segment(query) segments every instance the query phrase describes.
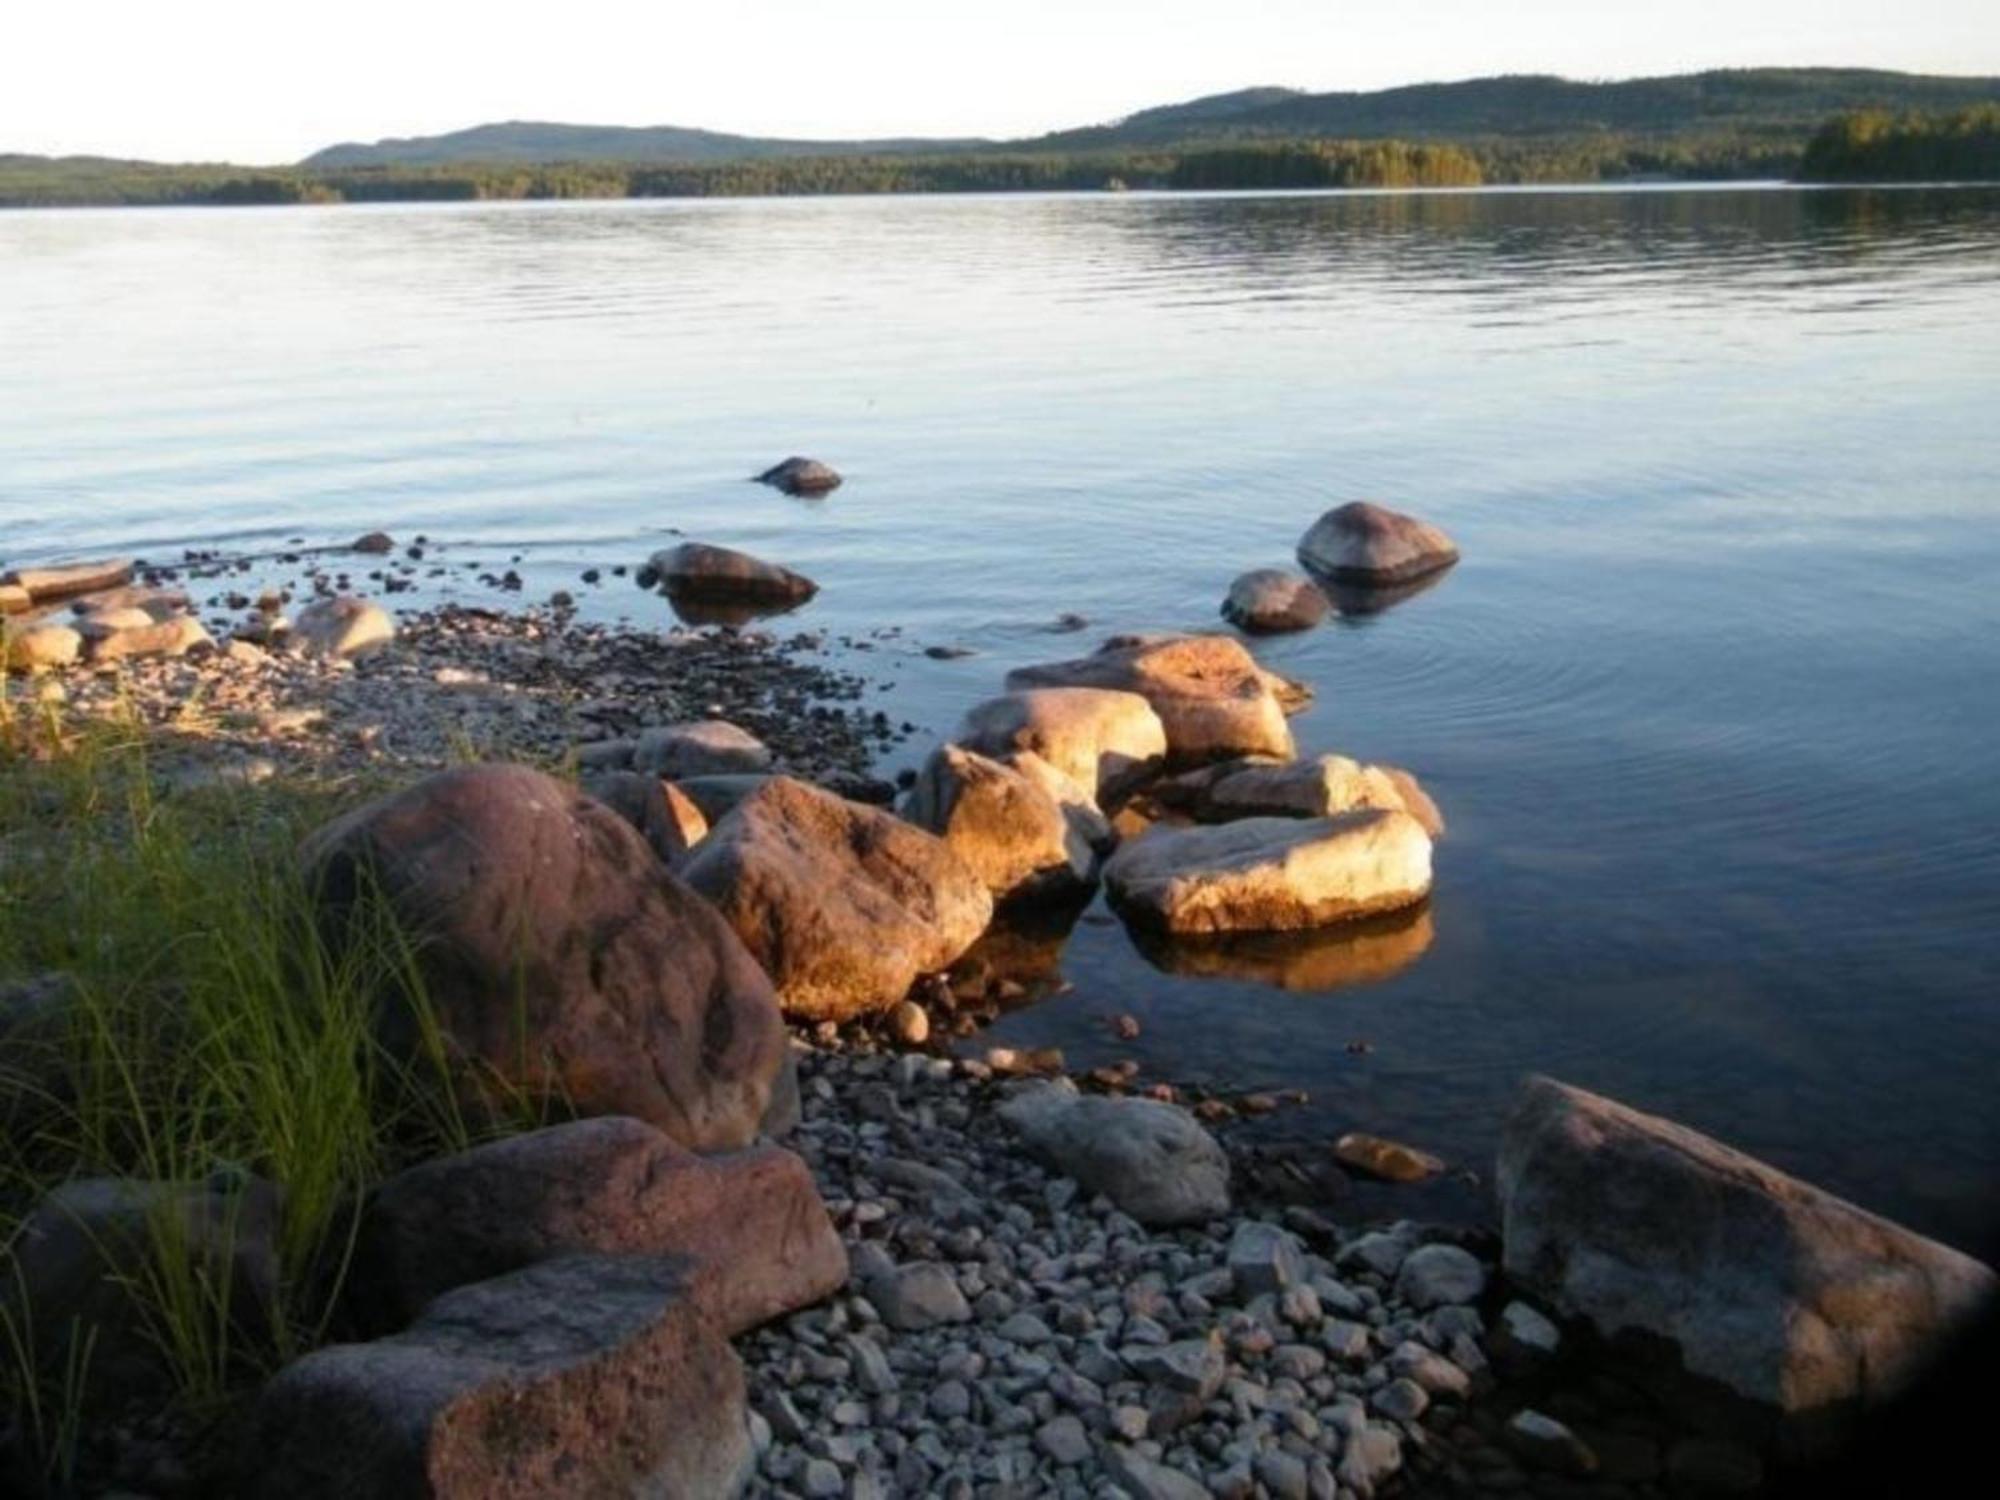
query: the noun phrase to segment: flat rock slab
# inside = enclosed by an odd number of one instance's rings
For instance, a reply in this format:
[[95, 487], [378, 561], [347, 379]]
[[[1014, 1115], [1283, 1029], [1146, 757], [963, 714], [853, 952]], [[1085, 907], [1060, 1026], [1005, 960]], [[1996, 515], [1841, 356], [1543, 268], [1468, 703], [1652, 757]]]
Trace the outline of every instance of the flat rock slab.
[[[668, 871], [640, 834], [614, 812], [574, 789], [526, 767], [493, 765], [449, 770], [355, 810], [309, 839], [303, 857], [330, 944], [369, 942], [382, 910], [412, 939], [428, 1002], [472, 1094], [498, 1083], [507, 1094], [555, 1100], [576, 1113], [635, 1115], [697, 1151], [745, 1146], [784, 1098], [790, 1056], [775, 996], [760, 966], [714, 909]], [[394, 1055], [409, 1056], [424, 1040], [406, 999], [391, 994], [377, 1018], [380, 1037]]]
[[1382, 808], [1410, 813], [1433, 839], [1444, 836], [1444, 817], [1413, 774], [1398, 767], [1360, 763], [1345, 756], [1326, 754], [1290, 762], [1235, 760], [1185, 773], [1150, 790], [1157, 799], [1210, 823], [1259, 816], [1326, 817], [1360, 808]]
[[377, 1328], [399, 1328], [441, 1293], [565, 1254], [584, 1252], [685, 1256], [690, 1262], [689, 1292], [727, 1336], [832, 1295], [847, 1281], [848, 1260], [804, 1161], [790, 1151], [767, 1145], [715, 1156], [697, 1157], [640, 1120], [612, 1116], [559, 1125], [421, 1164], [384, 1182], [370, 1198], [356, 1246], [349, 1302]]
[[1104, 871], [1109, 897], [1122, 916], [1158, 930], [1178, 934], [1301, 930], [1407, 907], [1424, 899], [1431, 885], [1431, 840], [1417, 821], [1403, 812], [1366, 809], [1320, 819], [1255, 818], [1211, 827], [1153, 829], [1120, 847]]
[[905, 998], [918, 976], [946, 970], [986, 930], [994, 905], [985, 884], [943, 840], [892, 815], [786, 777], [773, 777], [716, 823], [682, 868], [686, 881], [711, 902], [770, 976], [786, 1014], [806, 1020], [840, 1020], [887, 1010]]
[[1634, 1330], [1671, 1341], [1690, 1370], [1788, 1414], [1892, 1396], [1956, 1328], [1989, 1304], [2000, 1285], [1990, 1268], [1685, 1127], [1546, 1077], [1529, 1079], [1504, 1129], [1497, 1172], [1506, 1272], [1562, 1314], [1586, 1319], [1607, 1337]]
[[34, 604], [131, 583], [135, 565], [127, 558], [14, 569], [0, 575], [0, 585], [20, 589]]
[[1033, 753], [1088, 793], [1094, 801], [1105, 802], [1154, 775], [1164, 763], [1168, 749], [1165, 727], [1149, 702], [1140, 694], [1100, 688], [1054, 687], [1018, 691], [980, 703], [967, 713], [953, 740], [988, 756], [1002, 757], [1019, 752]]
[[1458, 548], [1442, 530], [1414, 517], [1365, 501], [1355, 501], [1327, 511], [1308, 529], [1297, 547], [1300, 560], [1312, 571], [1336, 583], [1374, 587], [1402, 584], [1450, 566], [1458, 560]]
[[1288, 694], [1274, 675], [1264, 672], [1237, 639], [1222, 634], [1151, 637], [1114, 637], [1089, 657], [1016, 669], [1005, 678], [1009, 691], [1039, 688], [1093, 688], [1134, 693], [1146, 699], [1161, 720], [1172, 761], [1189, 765], [1238, 756], [1260, 755], [1289, 760], [1296, 751], [1286, 718]]
[[552, 1497], [724, 1497], [740, 1491], [753, 1463], [741, 1364], [691, 1292], [687, 1262], [671, 1258], [579, 1255], [556, 1260], [445, 1294], [408, 1331], [374, 1343], [326, 1347], [286, 1367], [260, 1393], [245, 1432], [238, 1493], [256, 1500], [417, 1500], [548, 1500]]

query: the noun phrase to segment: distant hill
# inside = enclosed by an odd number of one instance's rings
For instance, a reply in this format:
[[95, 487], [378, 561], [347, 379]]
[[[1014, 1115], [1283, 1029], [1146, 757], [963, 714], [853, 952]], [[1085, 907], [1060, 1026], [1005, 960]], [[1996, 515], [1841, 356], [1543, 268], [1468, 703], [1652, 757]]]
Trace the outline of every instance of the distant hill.
[[1869, 70], [1767, 68], [1719, 71], [1598, 83], [1541, 75], [1504, 76], [1365, 92], [1308, 93], [1277, 87], [1252, 88], [1143, 110], [1121, 120], [1008, 142], [956, 138], [814, 141], [743, 136], [682, 127], [585, 126], [521, 121], [484, 125], [448, 134], [329, 146], [299, 164], [311, 169], [462, 164], [538, 164], [603, 161], [690, 164], [814, 157], [950, 154], [989, 151], [1103, 151], [1267, 138], [1433, 139], [1569, 137], [1594, 133], [1661, 136], [1724, 131], [1805, 138], [1831, 114], [1860, 109], [1947, 111], [2000, 99], [2000, 78], [1921, 75]]
[[914, 151], [962, 151], [988, 146], [991, 142], [965, 139], [819, 141], [753, 137], [675, 126], [625, 127], [516, 121], [483, 125], [443, 135], [382, 140], [371, 144], [345, 143], [322, 149], [299, 163], [309, 169], [456, 164], [536, 164], [595, 161], [697, 163], [840, 155], [895, 154]]

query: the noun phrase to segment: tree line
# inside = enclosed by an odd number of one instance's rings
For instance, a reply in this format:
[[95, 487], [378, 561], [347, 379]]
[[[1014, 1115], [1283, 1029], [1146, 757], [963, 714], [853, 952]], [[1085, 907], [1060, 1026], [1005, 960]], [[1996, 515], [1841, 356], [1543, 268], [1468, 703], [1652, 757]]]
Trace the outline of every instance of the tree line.
[[462, 165], [252, 169], [218, 165], [171, 166], [106, 160], [0, 156], [0, 207], [115, 205], [207, 205], [1101, 190], [1455, 187], [1491, 184], [1802, 176], [1811, 179], [2000, 179], [2000, 106], [1988, 105], [1943, 115], [1848, 113], [1829, 123], [1805, 144], [1781, 132], [1755, 131], [1652, 137], [1594, 133], [1536, 138], [1488, 137], [1449, 143], [1394, 140], [1261, 140], [1155, 149], [790, 157], [723, 162], [642, 164], [605, 161], [546, 165]]

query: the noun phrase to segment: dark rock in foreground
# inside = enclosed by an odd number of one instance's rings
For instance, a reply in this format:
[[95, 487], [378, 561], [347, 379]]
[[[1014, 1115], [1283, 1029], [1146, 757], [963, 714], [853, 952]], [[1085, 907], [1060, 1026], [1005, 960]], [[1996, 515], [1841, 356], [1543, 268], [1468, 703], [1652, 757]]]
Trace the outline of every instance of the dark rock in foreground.
[[661, 588], [673, 598], [697, 603], [734, 604], [783, 608], [803, 603], [818, 593], [818, 585], [799, 573], [736, 550], [702, 543], [684, 543], [654, 554], [647, 567]]
[[1505, 1128], [1497, 1165], [1506, 1271], [1561, 1312], [1586, 1319], [1607, 1337], [1632, 1330], [1671, 1341], [1689, 1370], [1788, 1414], [1893, 1395], [1939, 1345], [1995, 1295], [1995, 1273], [1969, 1257], [1884, 1220], [1685, 1127], [1543, 1077], [1529, 1080]]
[[[693, 1150], [731, 1149], [751, 1141], [774, 1103], [783, 1104], [789, 1053], [771, 983], [715, 911], [667, 871], [640, 834], [611, 810], [542, 774], [517, 766], [481, 766], [443, 772], [351, 813], [313, 836], [304, 853], [331, 942], [369, 941], [362, 897], [376, 893], [413, 941], [431, 1008], [475, 1089], [491, 1082], [587, 1114], [626, 1114], [648, 1121]], [[411, 1055], [420, 1041], [407, 1003], [384, 1006], [383, 1039], [396, 1055]]]
[[1243, 573], [1232, 582], [1220, 611], [1224, 618], [1249, 633], [1267, 634], [1293, 632], [1308, 629], [1324, 620], [1331, 608], [1327, 596], [1312, 580], [1281, 569], [1261, 569]]
[[1458, 560], [1457, 547], [1442, 530], [1418, 519], [1366, 501], [1355, 501], [1325, 512], [1304, 535], [1298, 546], [1299, 560], [1318, 575], [1342, 584], [1380, 586], [1401, 584], [1449, 566]]
[[443, 1295], [406, 1332], [374, 1343], [326, 1347], [288, 1366], [261, 1392], [245, 1435], [239, 1493], [249, 1500], [417, 1500], [542, 1500], [551, 1496], [723, 1497], [740, 1490], [753, 1464], [741, 1364], [690, 1292], [691, 1264], [677, 1258], [577, 1255], [547, 1262]]
[[843, 483], [840, 474], [822, 461], [794, 455], [756, 476], [759, 482], [774, 486], [790, 494], [824, 495]]

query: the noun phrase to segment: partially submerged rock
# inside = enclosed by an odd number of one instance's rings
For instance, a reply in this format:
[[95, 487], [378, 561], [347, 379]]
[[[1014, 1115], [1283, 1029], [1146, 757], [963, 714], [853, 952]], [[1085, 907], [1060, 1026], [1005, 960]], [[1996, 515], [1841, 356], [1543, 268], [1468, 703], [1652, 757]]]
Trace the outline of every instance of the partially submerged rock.
[[[369, 940], [367, 920], [378, 898], [413, 942], [429, 1005], [469, 1086], [555, 1101], [580, 1113], [636, 1115], [697, 1151], [746, 1145], [774, 1104], [784, 1104], [789, 1054], [775, 998], [756, 962], [712, 908], [666, 870], [642, 837], [607, 807], [527, 767], [491, 765], [446, 771], [356, 810], [313, 836], [304, 855], [330, 941]], [[407, 1056], [420, 1045], [421, 1031], [406, 1002], [385, 1005], [378, 1023], [393, 1054]]]
[[347, 1300], [376, 1327], [398, 1328], [442, 1292], [575, 1252], [688, 1256], [690, 1294], [728, 1336], [833, 1295], [848, 1279], [847, 1257], [803, 1160], [771, 1144], [700, 1158], [635, 1118], [609, 1117], [563, 1124], [423, 1163], [384, 1182], [370, 1197], [357, 1241]]
[[697, 602], [787, 607], [806, 602], [818, 592], [818, 585], [801, 574], [740, 551], [702, 543], [684, 543], [654, 554], [649, 564], [662, 589], [670, 595]]
[[351, 544], [351, 551], [365, 555], [385, 555], [391, 552], [395, 545], [392, 537], [386, 533], [378, 530], [366, 533], [356, 538]]
[[1688, 1369], [1788, 1414], [1892, 1396], [1961, 1325], [1989, 1304], [1999, 1285], [1992, 1270], [1963, 1254], [1902, 1228], [1685, 1127], [1547, 1078], [1530, 1078], [1505, 1126], [1496, 1172], [1507, 1274], [1564, 1315], [1586, 1319], [1607, 1337], [1634, 1332], [1670, 1341]]
[[284, 1368], [260, 1393], [244, 1435], [239, 1493], [253, 1500], [521, 1500], [549, 1496], [729, 1496], [741, 1489], [753, 1462], [741, 1363], [691, 1291], [691, 1266], [679, 1257], [583, 1255], [556, 1259], [444, 1294], [407, 1331], [376, 1342], [325, 1347]]
[[1363, 1132], [1347, 1132], [1334, 1143], [1333, 1154], [1345, 1166], [1381, 1180], [1400, 1183], [1414, 1183], [1436, 1175], [1444, 1170], [1444, 1162], [1432, 1154], [1400, 1142]]
[[128, 559], [113, 559], [20, 568], [0, 574], [0, 585], [19, 589], [34, 605], [96, 590], [112, 588], [131, 583], [135, 565]]
[[1411, 516], [1365, 501], [1354, 501], [1325, 512], [1307, 531], [1297, 547], [1300, 560], [1312, 571], [1338, 583], [1371, 586], [1398, 585], [1449, 566], [1459, 558], [1455, 544], [1440, 529]]
[[1122, 916], [1176, 934], [1293, 930], [1316, 927], [1413, 905], [1428, 895], [1431, 875], [1431, 840], [1414, 818], [1402, 812], [1366, 809], [1321, 819], [1254, 818], [1212, 827], [1156, 828], [1120, 847], [1104, 871], [1109, 897]]
[[1238, 576], [1230, 586], [1220, 611], [1223, 617], [1247, 632], [1263, 634], [1293, 632], [1308, 629], [1324, 620], [1330, 609], [1329, 601], [1319, 586], [1307, 577], [1281, 569], [1257, 569]]
[[1074, 660], [1015, 669], [1005, 679], [1009, 691], [1043, 688], [1092, 688], [1136, 693], [1150, 704], [1164, 728], [1170, 758], [1177, 764], [1192, 765], [1238, 756], [1259, 755], [1289, 760], [1296, 753], [1277, 679], [1261, 670], [1238, 640], [1222, 634], [1155, 637], [1114, 637], [1092, 655]]
[[880, 809], [855, 803], [790, 778], [773, 777], [717, 822], [682, 869], [687, 882], [714, 904], [770, 976], [786, 1013], [804, 1020], [840, 1020], [885, 1011], [904, 998], [919, 975], [943, 971], [975, 941], [992, 917], [992, 899], [984, 883], [943, 840]]
[[1016, 768], [955, 745], [938, 746], [920, 770], [903, 810], [907, 820], [940, 836], [980, 878], [997, 901], [1074, 898], [1094, 887], [1097, 861], [1092, 841], [1044, 785]]
[[756, 476], [759, 483], [769, 484], [791, 494], [824, 494], [838, 487], [843, 478], [828, 465], [816, 459], [793, 455]]
[[1326, 817], [1361, 808], [1378, 808], [1408, 812], [1435, 839], [1443, 836], [1445, 824], [1435, 804], [1412, 774], [1397, 767], [1362, 764], [1343, 756], [1328, 754], [1290, 762], [1235, 760], [1190, 772], [1154, 787], [1151, 795], [1204, 821], [1221, 822], [1248, 816]]
[[1134, 693], [1095, 688], [1057, 687], [1017, 691], [986, 701], [969, 710], [953, 739], [968, 748], [997, 758], [1021, 751], [1034, 753], [1087, 792], [1093, 800], [1106, 803], [1158, 771], [1168, 750], [1165, 728], [1147, 700]]
[[1035, 1152], [1090, 1192], [1100, 1192], [1142, 1224], [1157, 1226], [1203, 1223], [1226, 1214], [1230, 1209], [1228, 1158], [1218, 1143], [1186, 1110], [1158, 1100], [1084, 1095], [1065, 1080], [1028, 1086], [1000, 1107], [999, 1114]]
[[344, 596], [319, 600], [301, 610], [291, 624], [290, 640], [312, 655], [347, 658], [378, 650], [395, 638], [394, 624], [385, 610], [371, 601]]

